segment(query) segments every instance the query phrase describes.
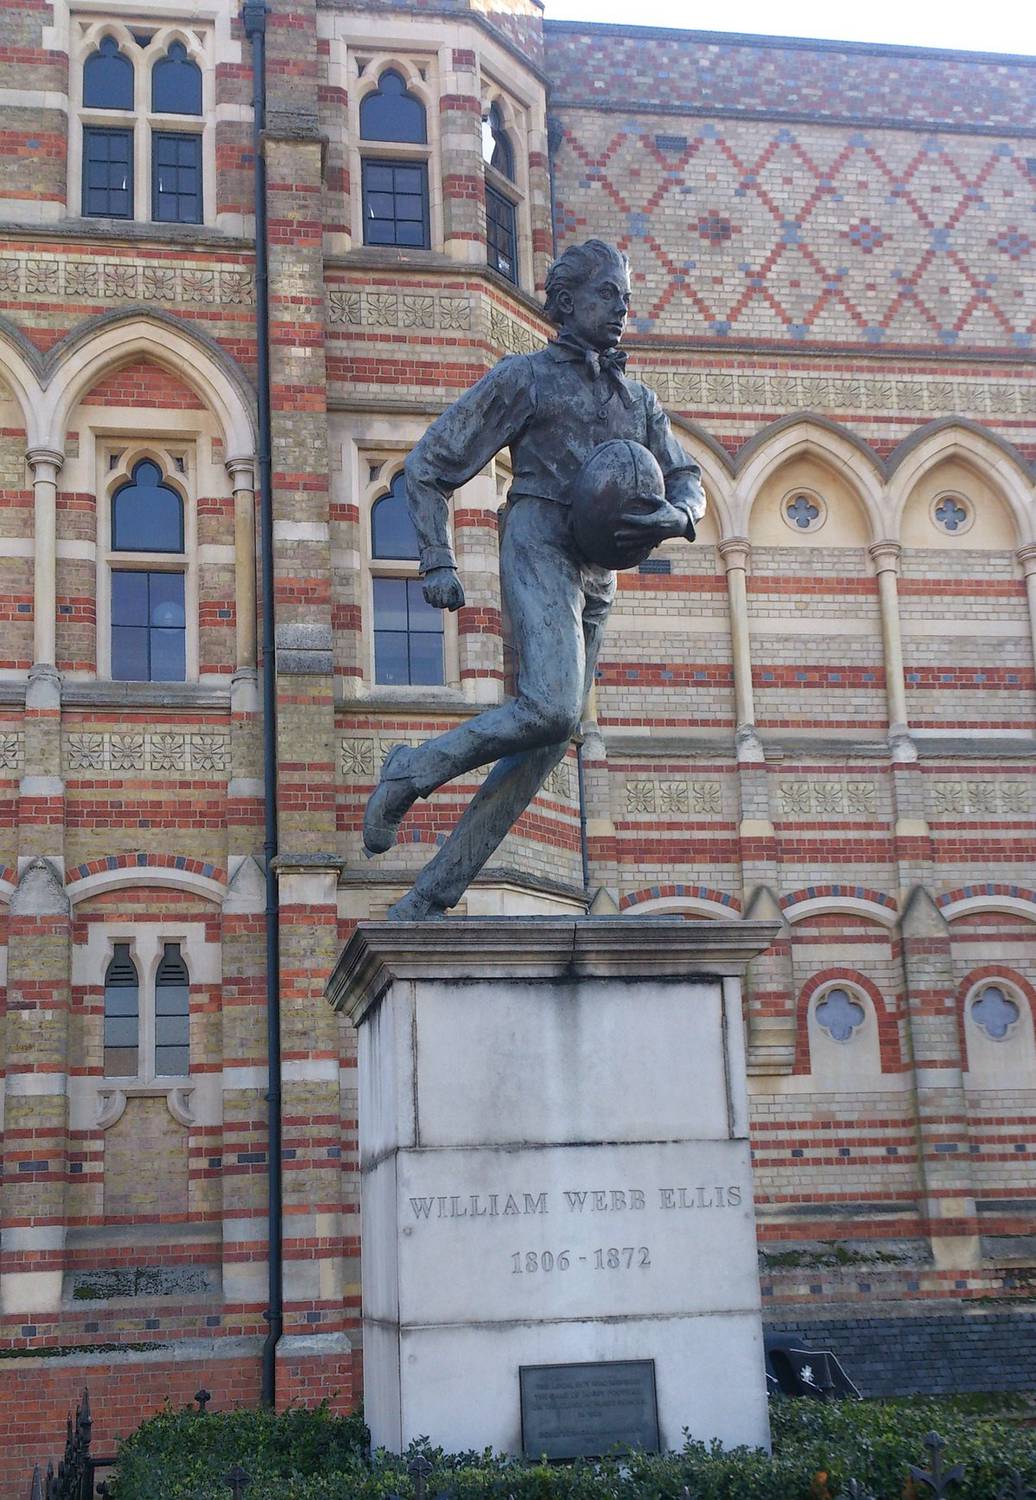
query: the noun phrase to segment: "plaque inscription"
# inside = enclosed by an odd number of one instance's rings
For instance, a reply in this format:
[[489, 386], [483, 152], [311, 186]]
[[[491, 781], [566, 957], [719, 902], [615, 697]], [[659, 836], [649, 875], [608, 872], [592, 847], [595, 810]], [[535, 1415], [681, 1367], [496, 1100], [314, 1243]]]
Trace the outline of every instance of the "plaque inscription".
[[638, 1360], [530, 1366], [519, 1367], [523, 1451], [530, 1458], [568, 1459], [602, 1456], [616, 1450], [638, 1449], [655, 1453], [660, 1450], [654, 1360]]

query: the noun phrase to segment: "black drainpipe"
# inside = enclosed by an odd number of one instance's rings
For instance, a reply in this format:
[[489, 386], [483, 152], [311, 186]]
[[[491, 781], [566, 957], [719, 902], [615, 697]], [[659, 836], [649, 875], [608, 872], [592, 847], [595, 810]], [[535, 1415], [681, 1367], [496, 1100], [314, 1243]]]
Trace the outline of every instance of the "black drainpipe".
[[590, 871], [584, 762], [583, 755], [584, 741], [580, 739], [576, 745], [576, 757], [580, 844], [582, 879], [584, 892], [589, 898], [590, 882]]
[[276, 652], [275, 643], [271, 415], [269, 351], [269, 291], [266, 168], [263, 147], [266, 106], [265, 43], [267, 8], [262, 0], [245, 0], [242, 12], [243, 25], [252, 50], [256, 316], [258, 407], [258, 477], [259, 481], [262, 643], [262, 711], [264, 787], [264, 834], [267, 1056], [268, 1060], [268, 1284], [267, 1333], [262, 1352], [261, 1402], [273, 1408], [276, 1391], [276, 1347], [283, 1331], [281, 1079], [279, 964], [279, 895], [274, 861], [278, 853]]

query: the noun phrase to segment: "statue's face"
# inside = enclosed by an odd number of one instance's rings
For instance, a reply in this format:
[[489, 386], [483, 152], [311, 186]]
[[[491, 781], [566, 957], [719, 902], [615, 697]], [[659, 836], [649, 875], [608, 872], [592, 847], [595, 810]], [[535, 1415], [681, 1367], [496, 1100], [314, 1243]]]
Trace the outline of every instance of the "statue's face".
[[564, 319], [563, 328], [597, 350], [605, 350], [618, 344], [624, 332], [630, 305], [630, 288], [628, 267], [616, 257], [598, 265], [590, 279], [563, 296], [562, 309]]

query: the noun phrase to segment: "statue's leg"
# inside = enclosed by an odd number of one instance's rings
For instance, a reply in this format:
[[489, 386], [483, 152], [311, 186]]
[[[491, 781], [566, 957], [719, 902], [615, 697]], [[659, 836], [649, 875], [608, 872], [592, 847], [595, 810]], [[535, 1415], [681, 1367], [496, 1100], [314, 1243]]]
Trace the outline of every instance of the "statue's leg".
[[368, 803], [364, 823], [364, 841], [369, 853], [379, 853], [390, 847], [403, 816], [413, 802], [467, 771], [522, 751], [544, 749], [568, 742], [578, 723], [584, 673], [584, 650], [582, 626], [584, 569], [569, 551], [569, 517], [566, 509], [546, 500], [523, 499], [515, 505], [505, 527], [501, 556], [501, 582], [511, 622], [519, 668], [517, 697], [415, 747], [395, 751]]
[[[442, 911], [456, 904], [567, 751], [570, 738], [561, 742], [508, 756], [496, 764], [438, 852], [421, 871], [412, 890], [389, 913], [395, 920], [440, 915]], [[582, 701], [584, 705], [592, 682], [608, 605], [589, 604], [581, 633], [584, 665]]]

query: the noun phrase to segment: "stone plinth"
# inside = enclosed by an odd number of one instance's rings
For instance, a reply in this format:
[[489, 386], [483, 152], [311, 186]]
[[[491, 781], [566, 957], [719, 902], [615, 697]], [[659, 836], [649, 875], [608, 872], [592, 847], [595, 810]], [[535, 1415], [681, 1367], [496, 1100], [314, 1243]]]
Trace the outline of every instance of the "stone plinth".
[[327, 990], [358, 1028], [363, 1237], [364, 1400], [374, 1443], [398, 1451], [420, 1434], [449, 1449], [521, 1450], [519, 1365], [654, 1359], [662, 1446], [680, 1447], [685, 1427], [697, 1438], [766, 1445], [768, 1435], [750, 1171], [740, 979], [746, 965], [775, 936], [775, 923], [553, 917], [460, 919], [429, 923], [364, 922], [347, 944]]

